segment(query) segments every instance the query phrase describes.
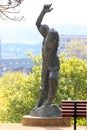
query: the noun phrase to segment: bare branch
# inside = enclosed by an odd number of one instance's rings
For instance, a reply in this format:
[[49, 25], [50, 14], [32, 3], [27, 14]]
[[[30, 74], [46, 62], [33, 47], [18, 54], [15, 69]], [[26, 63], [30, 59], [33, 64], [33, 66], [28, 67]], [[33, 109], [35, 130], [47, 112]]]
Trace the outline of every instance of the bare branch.
[[[24, 18], [22, 15], [21, 17], [13, 16], [14, 15], [17, 13], [20, 13], [20, 11], [15, 10], [18, 8], [16, 7], [20, 7], [19, 6], [23, 0], [7, 0], [7, 3], [6, 0], [2, 0], [5, 1], [5, 5], [2, 1], [2, 3], [0, 3], [0, 15], [1, 19], [5, 20], [8, 19], [18, 21], [22, 20]], [[9, 15], [9, 14], [14, 14], [10, 16]], [[13, 11], [13, 9], [14, 9], [14, 10]]]

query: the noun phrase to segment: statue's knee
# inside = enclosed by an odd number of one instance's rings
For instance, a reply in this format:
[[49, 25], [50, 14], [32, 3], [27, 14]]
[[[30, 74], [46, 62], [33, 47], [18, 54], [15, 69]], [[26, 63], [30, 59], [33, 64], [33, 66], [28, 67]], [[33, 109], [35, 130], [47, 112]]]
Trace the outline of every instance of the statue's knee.
[[56, 79], [54, 80], [58, 79], [58, 73], [55, 71], [51, 71], [49, 75], [49, 79]]

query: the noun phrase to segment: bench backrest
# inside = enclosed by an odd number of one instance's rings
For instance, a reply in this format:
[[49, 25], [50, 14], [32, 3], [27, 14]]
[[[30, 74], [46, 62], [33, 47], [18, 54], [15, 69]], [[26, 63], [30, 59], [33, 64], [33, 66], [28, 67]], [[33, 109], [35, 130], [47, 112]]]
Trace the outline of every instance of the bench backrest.
[[86, 119], [87, 114], [86, 116], [87, 112], [87, 101], [62, 101], [62, 117], [76, 117], [74, 116], [79, 117], [85, 117]]

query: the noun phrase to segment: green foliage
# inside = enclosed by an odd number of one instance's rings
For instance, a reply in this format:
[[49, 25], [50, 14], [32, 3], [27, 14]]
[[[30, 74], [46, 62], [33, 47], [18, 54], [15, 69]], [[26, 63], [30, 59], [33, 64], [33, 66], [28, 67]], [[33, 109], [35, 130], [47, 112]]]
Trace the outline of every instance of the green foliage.
[[[20, 72], [11, 73], [7, 73], [0, 78], [0, 121], [5, 122], [5, 121], [10, 122], [21, 122], [22, 116], [30, 113], [30, 112], [35, 106], [37, 102], [39, 95], [39, 90], [41, 82], [41, 70], [42, 68], [40, 64], [41, 64], [41, 56], [36, 57], [32, 57], [32, 54], [31, 56], [35, 62], [35, 66], [33, 67], [33, 71], [27, 76]], [[58, 90], [56, 94], [55, 98], [53, 102], [60, 105], [61, 107], [61, 101], [64, 100], [87, 100], [87, 64], [85, 60], [83, 60], [73, 57], [69, 59], [65, 59], [64, 56], [64, 54], [63, 53], [60, 57], [60, 64], [61, 62], [60, 70], [60, 74]], [[79, 120], [78, 123], [81, 124], [85, 124], [85, 121], [81, 120]]]
[[[85, 118], [77, 118], [76, 122], [77, 120], [77, 123], [75, 124], [80, 125], [84, 125], [85, 126], [87, 121], [86, 120]], [[74, 124], [74, 119], [72, 119], [72, 124]]]
[[35, 65], [41, 65], [42, 60], [42, 56], [39, 54], [38, 56], [34, 56], [29, 52], [26, 54], [30, 57], [28, 58], [31, 58]]
[[69, 59], [64, 59], [64, 57], [62, 56], [60, 56], [60, 60], [61, 64], [60, 72], [59, 87], [56, 98], [57, 99], [55, 99], [57, 103], [58, 101], [60, 105], [61, 103], [61, 101], [64, 100], [87, 100], [87, 91], [86, 93], [87, 87], [87, 64], [85, 60], [83, 60], [73, 57]]
[[[36, 106], [35, 105], [37, 101], [38, 96], [39, 92], [38, 94], [40, 83], [40, 71], [38, 71], [42, 68], [38, 66], [39, 67], [35, 67], [34, 66], [33, 71], [35, 71], [27, 76], [24, 76], [23, 74], [19, 72], [13, 73], [8, 73], [3, 76], [0, 81], [1, 81], [0, 84], [3, 92], [2, 101], [5, 101], [7, 105], [3, 106], [3, 109], [0, 109], [0, 121], [17, 122], [21, 122], [22, 116], [26, 114], [29, 114], [32, 108]], [[2, 108], [2, 104], [0, 107], [1, 108]], [[5, 107], [5, 111], [4, 109]], [[3, 116], [2, 114], [3, 112]]]

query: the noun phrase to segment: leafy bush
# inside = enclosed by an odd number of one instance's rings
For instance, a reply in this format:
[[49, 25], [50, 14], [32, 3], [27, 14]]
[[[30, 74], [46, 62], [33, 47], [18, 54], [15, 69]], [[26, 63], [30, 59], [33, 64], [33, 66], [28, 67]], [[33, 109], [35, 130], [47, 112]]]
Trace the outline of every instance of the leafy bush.
[[64, 59], [64, 58], [62, 55], [60, 58], [61, 64], [60, 73], [59, 86], [55, 101], [59, 103], [61, 106], [61, 101], [64, 100], [87, 100], [87, 91], [86, 93], [87, 87], [87, 64], [85, 60], [83, 60], [73, 57], [69, 59]]
[[[87, 121], [86, 120], [85, 118], [79, 118], [76, 120], [76, 124], [79, 125], [84, 125], [85, 126]], [[74, 119], [72, 119], [72, 124], [74, 124]]]
[[[31, 73], [27, 76], [20, 72], [11, 73], [7, 73], [0, 78], [0, 121], [5, 122], [21, 122], [22, 116], [30, 113], [30, 112], [35, 106], [37, 102], [39, 95], [39, 89], [41, 81], [41, 59], [39, 56], [39, 61], [37, 57], [34, 59], [33, 57], [33, 61], [37, 62], [36, 63], [34, 67], [32, 73]], [[69, 59], [65, 59], [63, 55], [61, 55], [60, 58], [61, 65], [60, 68], [60, 74], [58, 91], [57, 92], [55, 98], [53, 102], [60, 105], [61, 107], [61, 101], [64, 100], [87, 100], [87, 91], [86, 93], [87, 87], [87, 65], [86, 61], [73, 57]], [[85, 124], [85, 121], [81, 120], [80, 119], [79, 124]]]
[[[34, 66], [33, 71], [35, 71], [27, 76], [24, 76], [23, 74], [19, 72], [13, 73], [8, 73], [4, 75], [1, 79], [2, 84], [3, 86], [2, 85], [3, 96], [2, 101], [5, 101], [6, 103], [5, 107], [3, 107], [7, 109], [4, 110], [5, 109], [0, 110], [1, 121], [16, 122], [21, 122], [22, 116], [26, 114], [29, 114], [32, 108], [36, 106], [35, 105], [37, 101], [38, 96], [39, 92], [38, 94], [40, 83], [40, 78], [39, 73], [40, 75], [39, 71], [41, 67], [35, 67]], [[6, 118], [3, 118], [3, 116], [4, 114]], [[2, 116], [2, 112], [3, 110], [3, 115]], [[37, 75], [38, 73], [38, 77]]]

